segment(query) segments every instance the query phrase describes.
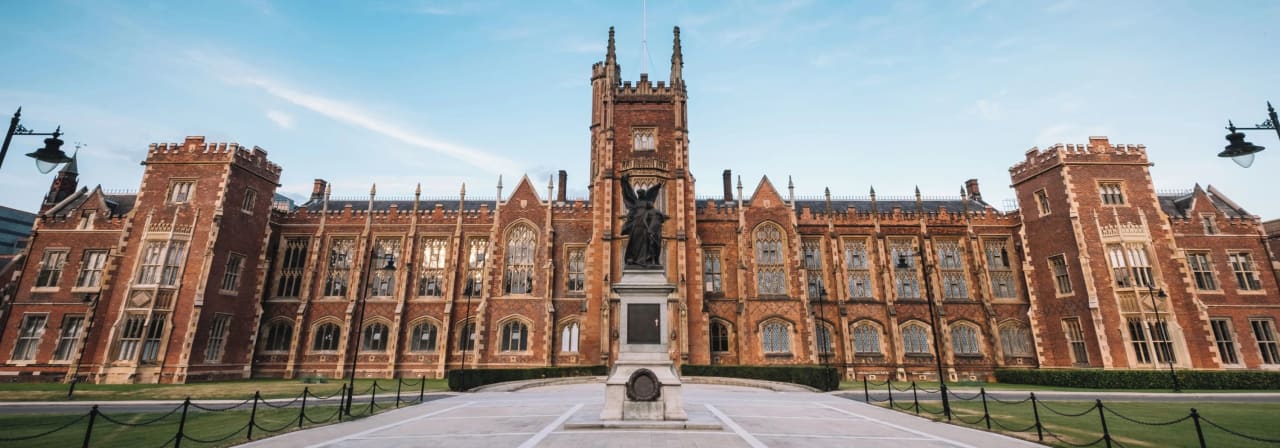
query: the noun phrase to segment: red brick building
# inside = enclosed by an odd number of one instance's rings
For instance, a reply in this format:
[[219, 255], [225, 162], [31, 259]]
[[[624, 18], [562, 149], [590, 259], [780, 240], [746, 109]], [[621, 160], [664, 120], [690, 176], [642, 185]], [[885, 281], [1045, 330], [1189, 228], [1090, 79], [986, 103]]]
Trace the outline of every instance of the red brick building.
[[1022, 210], [1002, 213], [984, 202], [976, 179], [951, 196], [796, 196], [789, 181], [785, 194], [766, 177], [748, 193], [724, 170], [722, 197], [697, 198], [689, 158], [687, 95], [678, 30], [668, 82], [623, 82], [611, 32], [605, 61], [593, 65], [589, 198], [568, 200], [565, 172], [541, 189], [525, 177], [507, 192], [499, 180], [496, 199], [475, 199], [463, 185], [455, 198], [424, 197], [332, 196], [325, 181], [317, 179], [310, 199], [298, 207], [270, 203], [281, 171], [262, 151], [190, 137], [182, 143], [152, 145], [138, 193], [118, 194], [80, 188], [72, 172], [55, 179], [28, 247], [4, 281], [0, 373], [24, 380], [62, 380], [78, 376], [101, 382], [169, 382], [248, 377], [343, 376], [357, 358], [359, 376], [439, 376], [449, 369], [608, 364], [616, 356], [619, 322], [610, 286], [622, 274], [621, 177], [627, 174], [636, 186], [663, 185], [658, 205], [667, 215], [663, 260], [667, 276], [678, 288], [668, 303], [672, 360], [697, 364], [832, 364], [850, 375], [904, 379], [934, 378], [938, 353], [951, 379], [985, 379], [997, 366], [1160, 368], [1170, 361], [1184, 368], [1280, 368], [1275, 346], [1280, 300], [1260, 221], [1211, 187], [1165, 196], [1153, 191], [1145, 149], [1091, 137], [1089, 144], [1034, 149], [1010, 171]]

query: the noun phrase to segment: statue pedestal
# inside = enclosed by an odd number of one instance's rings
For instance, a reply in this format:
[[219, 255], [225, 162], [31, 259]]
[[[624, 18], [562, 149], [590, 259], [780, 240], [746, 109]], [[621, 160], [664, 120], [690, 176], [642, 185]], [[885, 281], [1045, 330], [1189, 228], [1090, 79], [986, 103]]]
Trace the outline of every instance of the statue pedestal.
[[670, 329], [667, 306], [668, 298], [677, 287], [668, 283], [662, 269], [625, 269], [620, 282], [613, 285], [613, 291], [620, 297], [620, 343], [619, 356], [606, 382], [606, 394], [604, 407], [600, 415], [600, 420], [642, 420], [653, 421], [668, 420], [683, 421], [689, 419], [682, 402], [681, 382], [669, 354]]

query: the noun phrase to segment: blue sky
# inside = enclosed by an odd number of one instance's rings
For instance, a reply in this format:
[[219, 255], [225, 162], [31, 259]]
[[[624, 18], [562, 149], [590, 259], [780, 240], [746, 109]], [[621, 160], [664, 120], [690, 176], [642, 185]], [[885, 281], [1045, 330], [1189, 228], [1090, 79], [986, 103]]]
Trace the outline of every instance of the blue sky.
[[[721, 170], [733, 169], [750, 189], [766, 174], [781, 188], [794, 175], [797, 194], [864, 195], [872, 184], [881, 195], [909, 196], [917, 183], [926, 195], [955, 195], [967, 178], [979, 178], [989, 203], [1012, 197], [1007, 170], [1032, 146], [1084, 142], [1093, 134], [1148, 147], [1156, 188], [1178, 190], [1211, 183], [1264, 220], [1279, 218], [1280, 142], [1272, 132], [1250, 131], [1248, 140], [1269, 147], [1248, 170], [1215, 156], [1223, 148], [1226, 119], [1250, 126], [1265, 119], [1265, 100], [1280, 102], [1279, 2], [1101, 1], [777, 1], [683, 2], [652, 0], [648, 6], [650, 79], [667, 78], [673, 24], [681, 27], [690, 99], [691, 161], [699, 195], [717, 195]], [[0, 112], [6, 117], [21, 104], [26, 126], [40, 131], [62, 124], [69, 145], [81, 141], [81, 183], [119, 190], [137, 189], [147, 143], [180, 141], [189, 134], [265, 148], [284, 169], [281, 192], [303, 200], [317, 177], [333, 182], [335, 196], [364, 195], [375, 181], [380, 195], [411, 195], [417, 182], [427, 195], [455, 195], [463, 181], [472, 197], [492, 197], [499, 173], [509, 188], [526, 172], [541, 189], [555, 170], [569, 170], [570, 196], [585, 196], [589, 149], [590, 65], [603, 58], [607, 28], [615, 25], [624, 79], [636, 79], [641, 68], [641, 1], [559, 2], [303, 1], [141, 2], [53, 1], [8, 3], [0, 20], [3, 68], [0, 72]], [[52, 177], [37, 174], [24, 154], [41, 143], [35, 137], [17, 137], [0, 172], [0, 205], [35, 210]]]

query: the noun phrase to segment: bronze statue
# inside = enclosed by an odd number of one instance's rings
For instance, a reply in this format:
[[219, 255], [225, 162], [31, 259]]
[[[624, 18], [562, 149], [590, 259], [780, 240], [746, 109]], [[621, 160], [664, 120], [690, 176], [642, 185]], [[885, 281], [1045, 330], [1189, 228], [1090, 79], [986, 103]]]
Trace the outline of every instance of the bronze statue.
[[646, 189], [633, 190], [629, 175], [623, 175], [621, 179], [623, 197], [627, 212], [621, 234], [629, 236], [624, 256], [625, 267], [661, 268], [660, 256], [662, 251], [662, 224], [668, 217], [654, 206], [661, 187], [661, 183]]

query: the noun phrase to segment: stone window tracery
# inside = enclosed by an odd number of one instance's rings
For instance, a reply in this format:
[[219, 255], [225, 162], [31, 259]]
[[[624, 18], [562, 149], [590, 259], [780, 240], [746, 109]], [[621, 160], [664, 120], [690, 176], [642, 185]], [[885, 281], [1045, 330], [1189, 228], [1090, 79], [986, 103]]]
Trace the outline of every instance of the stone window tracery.
[[528, 350], [528, 326], [520, 320], [511, 320], [502, 325], [501, 330], [501, 351], [508, 352], [522, 352]]
[[532, 227], [522, 224], [518, 224], [509, 231], [507, 238], [506, 268], [504, 278], [504, 287], [507, 294], [531, 294], [533, 286], [533, 276], [536, 239], [535, 233]]
[[845, 262], [848, 273], [848, 290], [850, 299], [872, 299], [872, 277], [870, 273], [866, 243], [864, 239], [848, 239], [844, 241]]
[[928, 331], [924, 325], [917, 323], [910, 323], [902, 327], [903, 349], [904, 353], [910, 355], [927, 355], [931, 354]]
[[853, 331], [854, 346], [856, 354], [863, 355], [879, 355], [883, 354], [880, 341], [881, 331], [879, 326], [870, 322], [866, 321], [854, 324]]
[[323, 296], [346, 296], [348, 289], [350, 274], [353, 264], [354, 238], [331, 238], [328, 256]]
[[791, 354], [790, 343], [791, 326], [788, 323], [777, 320], [772, 320], [763, 324], [761, 333], [762, 337], [763, 351], [766, 355], [771, 354]]
[[438, 297], [443, 295], [444, 281], [444, 275], [446, 264], [447, 238], [439, 237], [426, 237], [421, 240], [422, 246], [422, 258], [419, 272], [417, 296], [431, 296]]
[[781, 230], [776, 224], [768, 223], [760, 226], [755, 233], [755, 240], [757, 264], [757, 290], [759, 296], [781, 296], [787, 294], [785, 269], [784, 264], [784, 244]]

